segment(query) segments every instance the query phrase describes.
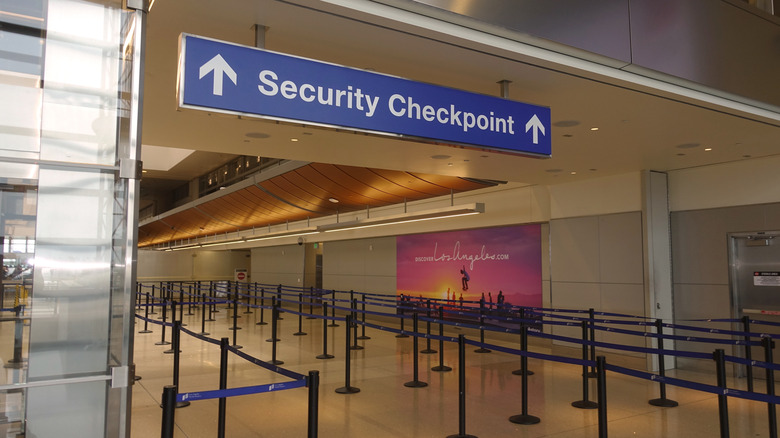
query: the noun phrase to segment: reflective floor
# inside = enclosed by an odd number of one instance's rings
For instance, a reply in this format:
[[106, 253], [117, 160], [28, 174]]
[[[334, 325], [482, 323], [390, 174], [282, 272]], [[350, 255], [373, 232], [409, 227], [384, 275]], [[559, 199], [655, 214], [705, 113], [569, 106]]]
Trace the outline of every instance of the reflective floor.
[[[447, 437], [461, 432], [478, 437], [598, 437], [597, 411], [573, 408], [570, 403], [583, 398], [580, 366], [529, 359], [529, 369], [535, 373], [528, 377], [528, 413], [541, 419], [537, 425], [517, 425], [507, 419], [521, 413], [521, 377], [511, 373], [521, 365], [518, 357], [497, 352], [479, 354], [467, 345], [465, 372], [466, 381], [465, 424], [459, 422], [458, 357], [457, 344], [444, 344], [444, 364], [455, 368], [448, 372], [433, 372], [430, 368], [439, 364], [439, 354], [419, 354], [419, 380], [429, 384], [419, 389], [403, 386], [413, 379], [412, 338], [399, 339], [391, 332], [366, 329], [369, 340], [357, 341], [365, 349], [351, 352], [351, 386], [361, 389], [357, 394], [336, 394], [335, 389], [345, 386], [345, 325], [328, 329], [328, 352], [337, 356], [329, 361], [314, 358], [323, 352], [322, 321], [302, 319], [302, 329], [308, 335], [296, 336], [299, 317], [287, 314], [280, 323], [277, 356], [285, 368], [303, 374], [318, 369], [320, 376], [318, 437], [361, 437], [382, 438]], [[680, 403], [676, 408], [661, 408], [649, 405], [648, 400], [658, 397], [658, 384], [607, 372], [607, 406], [608, 432], [610, 437], [720, 437], [717, 396], [667, 385], [667, 397]], [[305, 437], [307, 433], [308, 389], [302, 388], [227, 398], [226, 437]], [[135, 383], [133, 393], [132, 438], [161, 436], [161, 398], [163, 386], [172, 384], [173, 354], [163, 354], [171, 345], [154, 345], [161, 341], [161, 325], [148, 324], [153, 333], [135, 335], [135, 361], [140, 379]], [[182, 334], [179, 391], [183, 392], [218, 389], [219, 347]], [[202, 400], [175, 411], [175, 437], [217, 437], [218, 400]], [[731, 437], [769, 437], [766, 404], [728, 398]], [[256, 325], [260, 315], [240, 310], [236, 343], [243, 346], [241, 351], [263, 360], [272, 359], [271, 325]], [[228, 387], [254, 386], [291, 380], [230, 354]], [[204, 326], [211, 338], [233, 337], [231, 312], [223, 310]], [[714, 384], [713, 374], [671, 370], [670, 376]], [[608, 362], [642, 369], [645, 360], [607, 354]], [[576, 350], [532, 344], [531, 350], [546, 353], [577, 355]], [[202, 331], [199, 312], [183, 318], [193, 332]], [[518, 349], [510, 338], [494, 339], [488, 333], [487, 342]], [[455, 329], [446, 335], [466, 334], [471, 339], [479, 339], [476, 332]], [[590, 400], [596, 400], [596, 379], [589, 379]], [[745, 379], [729, 380], [729, 387], [743, 389]], [[420, 351], [426, 348], [426, 340], [420, 340]], [[756, 387], [763, 388], [764, 381], [759, 380]], [[145, 326], [139, 320], [137, 332]], [[431, 346], [438, 350], [438, 340]]]

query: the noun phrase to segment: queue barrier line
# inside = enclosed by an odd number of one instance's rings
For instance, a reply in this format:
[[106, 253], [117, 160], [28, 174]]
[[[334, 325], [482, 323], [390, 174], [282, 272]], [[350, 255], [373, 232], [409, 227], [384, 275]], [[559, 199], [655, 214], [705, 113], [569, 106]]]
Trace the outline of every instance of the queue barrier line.
[[233, 388], [222, 390], [212, 390], [196, 392], [178, 393], [176, 399], [177, 402], [206, 400], [209, 399], [224, 398], [285, 390], [299, 388], [307, 386], [307, 382], [305, 376], [300, 380], [294, 380], [294, 381], [252, 386]]

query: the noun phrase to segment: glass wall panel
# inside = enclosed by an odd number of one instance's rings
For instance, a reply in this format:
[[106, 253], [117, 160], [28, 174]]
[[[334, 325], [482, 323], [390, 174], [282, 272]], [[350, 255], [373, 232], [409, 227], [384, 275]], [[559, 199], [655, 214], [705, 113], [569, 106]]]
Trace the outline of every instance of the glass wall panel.
[[[119, 178], [120, 159], [136, 159], [138, 127], [124, 120], [138, 119], [138, 67], [137, 44], [126, 44], [141, 39], [134, 22], [143, 13], [122, 10], [122, 0], [0, 0], [0, 117], [0, 241], [2, 266], [0, 316], [9, 320], [0, 329], [0, 358], [9, 370], [0, 376], [0, 413], [9, 420], [0, 424], [0, 436], [73, 437], [129, 437], [129, 386], [121, 379], [111, 384], [111, 367], [122, 367], [124, 376], [132, 362], [134, 257], [136, 216], [133, 210], [137, 181], [132, 175]], [[25, 386], [36, 384], [23, 390], [7, 388], [10, 384]]]

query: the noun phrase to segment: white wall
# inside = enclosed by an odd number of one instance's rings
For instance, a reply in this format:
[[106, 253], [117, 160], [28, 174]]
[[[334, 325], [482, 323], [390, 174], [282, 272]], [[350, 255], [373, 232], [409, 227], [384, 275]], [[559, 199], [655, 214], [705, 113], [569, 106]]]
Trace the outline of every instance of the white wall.
[[250, 261], [250, 253], [246, 250], [216, 251], [168, 251], [138, 250], [138, 256], [137, 275], [138, 281], [163, 281], [234, 280], [234, 269], [249, 269]]
[[636, 211], [642, 211], [642, 180], [640, 171], [630, 173], [549, 186], [550, 208], [549, 216], [551, 219], [598, 215]]
[[686, 169], [669, 172], [670, 200], [670, 211], [696, 210], [712, 208], [771, 203], [780, 202], [780, 156], [752, 159], [739, 162]]

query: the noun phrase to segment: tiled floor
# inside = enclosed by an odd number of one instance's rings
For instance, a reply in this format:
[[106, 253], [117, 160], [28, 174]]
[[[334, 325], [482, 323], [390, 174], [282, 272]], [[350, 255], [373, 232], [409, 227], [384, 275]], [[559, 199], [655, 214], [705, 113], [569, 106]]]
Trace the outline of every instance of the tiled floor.
[[[358, 341], [365, 349], [351, 352], [352, 364], [351, 385], [360, 389], [359, 394], [336, 394], [335, 389], [345, 385], [345, 325], [328, 329], [329, 352], [337, 357], [325, 361], [314, 358], [322, 352], [322, 320], [302, 320], [306, 336], [293, 336], [298, 328], [298, 316], [286, 315], [280, 323], [277, 359], [284, 361], [284, 367], [302, 374], [319, 369], [321, 380], [319, 395], [319, 437], [421, 438], [428, 437], [442, 438], [459, 433], [457, 345], [445, 344], [444, 363], [456, 369], [439, 373], [429, 370], [439, 362], [438, 354], [419, 354], [419, 380], [429, 383], [424, 389], [403, 386], [413, 378], [412, 338], [398, 339], [394, 333], [367, 329], [370, 340]], [[573, 408], [571, 402], [582, 398], [581, 367], [529, 359], [529, 368], [536, 373], [528, 378], [529, 398], [528, 411], [542, 420], [536, 425], [516, 425], [507, 419], [521, 412], [521, 377], [510, 373], [519, 367], [519, 358], [503, 353], [476, 354], [471, 346], [466, 349], [466, 434], [482, 437], [540, 437], [573, 438], [598, 436], [597, 411]], [[646, 402], [659, 396], [657, 384], [608, 372], [608, 432], [610, 437], [719, 437], [718, 402], [714, 395], [668, 386], [668, 398], [680, 402], [677, 408], [657, 408]], [[228, 398], [227, 403], [226, 436], [232, 438], [257, 437], [304, 437], [307, 433], [307, 388]], [[133, 388], [132, 438], [159, 437], [161, 429], [160, 403], [163, 386], [171, 384], [173, 355], [162, 353], [171, 347], [154, 345], [161, 339], [161, 326], [149, 324], [154, 333], [135, 335], [135, 361], [140, 379]], [[180, 392], [218, 389], [219, 347], [183, 334], [181, 347]], [[216, 437], [218, 400], [204, 400], [176, 410], [175, 437]], [[729, 398], [731, 437], [768, 437], [767, 405]], [[271, 359], [270, 325], [258, 326], [259, 315], [240, 313], [237, 343], [244, 346], [241, 351], [266, 361]], [[251, 386], [290, 380], [230, 354], [228, 387]], [[229, 313], [223, 310], [205, 325], [212, 338], [231, 337]], [[703, 373], [675, 371], [668, 375], [714, 384], [714, 376]], [[609, 362], [640, 367], [643, 361], [608, 355]], [[201, 321], [199, 312], [184, 319], [191, 331], [200, 332]], [[532, 351], [551, 353], [551, 348], [532, 344]], [[488, 342], [518, 348], [509, 341], [491, 340], [488, 334]], [[745, 381], [729, 381], [729, 387], [741, 388]], [[595, 379], [591, 379], [591, 400], [596, 398]], [[462, 331], [471, 339], [479, 339], [475, 332]], [[420, 340], [420, 349], [425, 348], [425, 340]], [[556, 346], [555, 353], [566, 352]], [[144, 327], [139, 320], [137, 331]]]

